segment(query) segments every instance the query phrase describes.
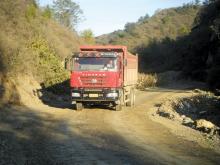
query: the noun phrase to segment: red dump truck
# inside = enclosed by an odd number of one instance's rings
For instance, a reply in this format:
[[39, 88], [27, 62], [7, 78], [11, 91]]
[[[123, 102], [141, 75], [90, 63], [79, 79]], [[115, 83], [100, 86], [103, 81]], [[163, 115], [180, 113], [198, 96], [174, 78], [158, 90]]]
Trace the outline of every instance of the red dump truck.
[[74, 53], [71, 57], [66, 59], [65, 64], [66, 68], [69, 68], [71, 72], [70, 82], [72, 103], [76, 110], [82, 110], [85, 104], [106, 104], [110, 106], [117, 111], [121, 110], [123, 105], [128, 106], [133, 106], [135, 103], [135, 86], [137, 81], [138, 67], [138, 56], [133, 55], [129, 53], [126, 46], [80, 46], [80, 52]]

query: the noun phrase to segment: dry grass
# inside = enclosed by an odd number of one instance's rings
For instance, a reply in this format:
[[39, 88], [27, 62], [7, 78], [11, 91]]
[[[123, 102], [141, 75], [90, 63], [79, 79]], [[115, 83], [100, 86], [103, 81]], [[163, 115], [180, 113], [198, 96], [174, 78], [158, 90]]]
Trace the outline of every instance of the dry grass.
[[62, 65], [62, 60], [71, 54], [71, 52], [76, 51], [80, 43], [80, 39], [75, 33], [60, 25], [51, 19], [45, 19], [42, 15], [41, 10], [38, 8], [33, 6], [30, 0], [25, 1], [25, 3], [18, 0], [14, 0], [13, 2], [6, 0], [2, 0], [0, 4], [0, 51], [0, 72], [4, 72], [8, 74], [14, 75], [15, 77], [21, 73], [33, 75], [34, 77], [42, 83], [46, 84], [47, 86], [62, 82], [66, 77], [66, 73]]
[[146, 88], [151, 87], [155, 87], [158, 81], [158, 79], [157, 74], [144, 74], [142, 73], [138, 75], [138, 79], [137, 88], [143, 90]]
[[[156, 13], [152, 17], [144, 19], [143, 21], [134, 23], [133, 25], [122, 31], [118, 31], [111, 33], [107, 35], [103, 35], [97, 38], [97, 42], [99, 43], [108, 44], [122, 44], [128, 46], [128, 47], [132, 52], [136, 52], [136, 48], [140, 47], [141, 45], [145, 45], [146, 48], [152, 39], [158, 39], [158, 40], [162, 39], [166, 37], [174, 39], [178, 36], [182, 35], [181, 27], [182, 28], [183, 27], [189, 30], [191, 26], [198, 11], [198, 8], [194, 8], [192, 5], [192, 7], [186, 8], [182, 7], [176, 8], [166, 9]], [[142, 53], [141, 55], [147, 55]]]
[[78, 51], [78, 48], [81, 43], [81, 42], [77, 34], [62, 26], [58, 24], [52, 20], [48, 20], [47, 24], [43, 26], [42, 27], [42, 33], [43, 33], [45, 38], [48, 42], [52, 48], [54, 48], [55, 51], [58, 56], [62, 59], [63, 59], [68, 56], [73, 52]]
[[20, 97], [17, 91], [17, 87], [16, 84], [17, 82], [12, 80], [8, 78], [9, 77], [0, 73], [0, 108], [4, 105], [9, 103], [10, 104], [19, 105], [23, 104], [20, 101]]

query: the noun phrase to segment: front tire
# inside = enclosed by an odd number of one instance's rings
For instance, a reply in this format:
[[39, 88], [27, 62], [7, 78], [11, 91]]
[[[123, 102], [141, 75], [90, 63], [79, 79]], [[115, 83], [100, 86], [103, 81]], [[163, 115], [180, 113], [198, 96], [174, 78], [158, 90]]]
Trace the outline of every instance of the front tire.
[[115, 107], [115, 111], [121, 111], [122, 109], [122, 105], [120, 104], [116, 104]]
[[81, 102], [76, 102], [78, 103], [74, 104], [74, 108], [76, 111], [80, 111], [83, 110], [83, 103]]
[[116, 103], [115, 101], [114, 107], [115, 111], [121, 111], [122, 109], [122, 101], [123, 103], [122, 98], [120, 95], [118, 102]]

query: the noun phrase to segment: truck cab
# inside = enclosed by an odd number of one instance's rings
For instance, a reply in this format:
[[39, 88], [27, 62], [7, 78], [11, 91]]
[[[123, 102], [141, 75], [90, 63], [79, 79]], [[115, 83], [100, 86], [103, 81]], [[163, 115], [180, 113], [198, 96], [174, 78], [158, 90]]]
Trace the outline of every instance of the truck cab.
[[[68, 63], [71, 73], [70, 77], [71, 97], [72, 103], [76, 110], [81, 110], [85, 104], [92, 104], [96, 103], [103, 104], [107, 104], [112, 107], [116, 110], [121, 110], [122, 106], [127, 101], [124, 99], [126, 90], [130, 86], [129, 88], [134, 88], [136, 77], [132, 84], [126, 85], [125, 81], [126, 66], [127, 68], [128, 62], [126, 56], [127, 54], [126, 47], [122, 46], [80, 46], [80, 52], [75, 53], [69, 58], [65, 61]], [[137, 66], [135, 64], [135, 74], [137, 70]], [[131, 89], [127, 90], [127, 91], [131, 92]], [[137, 61], [134, 62], [137, 64]]]

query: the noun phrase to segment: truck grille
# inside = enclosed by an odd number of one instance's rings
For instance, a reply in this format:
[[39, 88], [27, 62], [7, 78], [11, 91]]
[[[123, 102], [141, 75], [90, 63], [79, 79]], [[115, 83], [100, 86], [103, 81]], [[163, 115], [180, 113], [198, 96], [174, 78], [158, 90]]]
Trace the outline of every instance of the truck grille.
[[81, 76], [80, 79], [83, 86], [94, 86], [92, 87], [100, 86], [104, 86], [102, 85], [106, 84], [106, 77], [102, 76]]

